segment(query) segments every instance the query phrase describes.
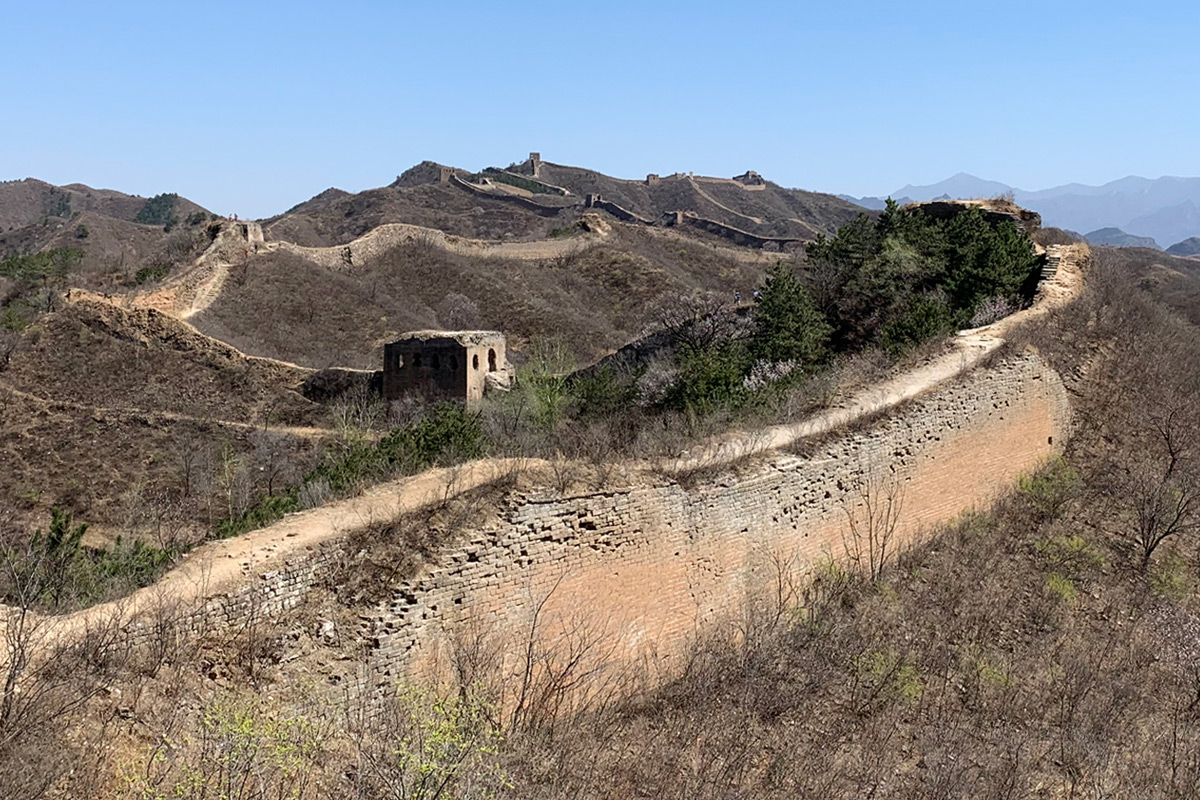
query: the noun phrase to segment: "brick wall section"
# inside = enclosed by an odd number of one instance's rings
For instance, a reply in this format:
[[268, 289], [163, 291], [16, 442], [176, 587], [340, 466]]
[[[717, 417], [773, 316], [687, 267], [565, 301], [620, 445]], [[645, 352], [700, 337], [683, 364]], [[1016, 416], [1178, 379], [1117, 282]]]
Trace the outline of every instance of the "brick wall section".
[[808, 457], [780, 454], [723, 474], [692, 489], [670, 481], [564, 497], [545, 491], [510, 496], [500, 518], [423, 575], [400, 586], [391, 600], [363, 617], [362, 635], [369, 643], [368, 681], [382, 688], [404, 675], [436, 680], [448, 670], [455, 639], [465, 631], [483, 634], [506, 655], [506, 670], [519, 667], [520, 640], [529, 633], [534, 608], [541, 604], [539, 637], [551, 648], [583, 630], [602, 643], [597, 649], [609, 663], [653, 663], [655, 671], [671, 670], [681, 651], [703, 626], [741, 612], [776, 581], [779, 562], [792, 562], [801, 574], [823, 557], [845, 558], [846, 503], [852, 503], [854, 488], [865, 474], [894, 475], [904, 489], [900, 537], [909, 544], [971, 507], [984, 507], [1063, 446], [1069, 427], [1069, 406], [1061, 380], [1037, 356], [1027, 355], [969, 375], [906, 406], [872, 428], [832, 440]]
[[[549, 652], [584, 637], [594, 642], [596, 656], [609, 665], [639, 664], [658, 675], [674, 673], [684, 649], [704, 627], [743, 613], [772, 591], [782, 562], [799, 579], [821, 558], [845, 559], [846, 509], [864, 475], [894, 475], [904, 491], [899, 538], [911, 545], [967, 509], [985, 507], [1063, 446], [1070, 429], [1070, 410], [1063, 382], [1038, 356], [1029, 353], [973, 372], [910, 403], [866, 429], [826, 440], [805, 456], [780, 453], [722, 471], [689, 487], [669, 479], [564, 497], [549, 489], [509, 495], [497, 519], [439, 558], [433, 568], [396, 588], [389, 600], [362, 614], [359, 633], [368, 653], [354, 690], [381, 692], [402, 677], [437, 680], [448, 674], [456, 639], [480, 635], [505, 656], [500, 675], [521, 667], [520, 643], [529, 633], [534, 608], [541, 604], [537, 638]], [[294, 609], [345, 560], [345, 538], [336, 538], [292, 555], [273, 571], [249, 575], [236, 590], [206, 597], [197, 608], [164, 610], [172, 625], [194, 634], [216, 629], [235, 630]], [[135, 644], [153, 639], [164, 621], [148, 613], [125, 625]]]
[[558, 205], [544, 204], [523, 196], [497, 193], [493, 193], [461, 179], [456, 175], [451, 175], [449, 183], [459, 188], [478, 196], [519, 205], [542, 216], [554, 216], [566, 209], [573, 208], [576, 204]]

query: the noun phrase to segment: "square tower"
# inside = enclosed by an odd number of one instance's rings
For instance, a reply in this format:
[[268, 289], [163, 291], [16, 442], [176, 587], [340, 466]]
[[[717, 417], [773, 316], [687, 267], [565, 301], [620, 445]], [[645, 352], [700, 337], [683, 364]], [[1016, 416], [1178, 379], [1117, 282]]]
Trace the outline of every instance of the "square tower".
[[419, 396], [431, 401], [460, 400], [469, 408], [475, 408], [489, 388], [508, 389], [512, 372], [507, 362], [505, 337], [497, 331], [447, 331], [427, 330], [410, 332], [384, 347], [383, 386], [384, 399], [389, 401], [408, 396]]

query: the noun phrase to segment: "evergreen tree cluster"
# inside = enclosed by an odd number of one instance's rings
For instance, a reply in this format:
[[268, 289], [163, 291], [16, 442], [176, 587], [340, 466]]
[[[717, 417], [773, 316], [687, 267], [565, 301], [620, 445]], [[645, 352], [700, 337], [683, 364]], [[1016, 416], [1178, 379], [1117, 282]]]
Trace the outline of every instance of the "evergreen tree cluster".
[[163, 193], [155, 196], [147, 200], [135, 217], [135, 221], [139, 223], [160, 226], [167, 228], [173, 226], [175, 219], [173, 212], [179, 195], [172, 193]]
[[821, 368], [832, 355], [877, 346], [896, 357], [922, 343], [972, 324], [981, 308], [1019, 308], [1031, 297], [1038, 274], [1038, 260], [1031, 241], [1013, 222], [991, 217], [980, 207], [966, 206], [950, 219], [936, 219], [915, 208], [901, 208], [891, 200], [877, 220], [864, 215], [829, 238], [821, 237], [807, 248], [803, 271], [799, 274], [782, 261], [769, 269], [746, 326], [729, 326], [727, 335], [697, 348], [686, 335], [675, 336], [676, 383], [664, 396], [665, 406], [701, 412], [744, 403], [765, 387], [788, 385]]
[[876, 221], [864, 215], [829, 238], [821, 237], [807, 248], [806, 282], [831, 329], [835, 349], [850, 350], [876, 343], [895, 354], [940, 334], [968, 326], [976, 312], [984, 302], [1002, 300], [1015, 309], [1028, 300], [1036, 283], [1038, 262], [1031, 240], [1010, 221], [990, 219], [980, 207], [968, 206], [948, 220], [935, 219], [915, 208], [901, 208], [891, 199]]

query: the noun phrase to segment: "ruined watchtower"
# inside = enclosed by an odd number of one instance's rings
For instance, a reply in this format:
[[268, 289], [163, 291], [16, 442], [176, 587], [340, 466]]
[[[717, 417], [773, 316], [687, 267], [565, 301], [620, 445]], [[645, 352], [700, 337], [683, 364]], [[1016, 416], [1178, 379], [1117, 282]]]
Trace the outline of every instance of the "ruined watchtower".
[[463, 400], [469, 409], [477, 405], [487, 390], [506, 390], [511, 382], [512, 371], [507, 362], [505, 337], [497, 331], [449, 331], [427, 330], [410, 332], [384, 347], [383, 392], [386, 401], [414, 395], [430, 400]]

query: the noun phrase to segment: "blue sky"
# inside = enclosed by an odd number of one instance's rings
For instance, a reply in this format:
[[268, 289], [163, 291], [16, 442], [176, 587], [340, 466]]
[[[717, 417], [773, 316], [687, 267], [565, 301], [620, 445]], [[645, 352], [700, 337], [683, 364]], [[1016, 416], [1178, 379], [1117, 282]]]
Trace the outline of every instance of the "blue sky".
[[537, 149], [546, 160], [586, 166], [624, 178], [679, 170], [729, 176], [751, 168], [786, 186], [855, 194], [885, 194], [907, 183], [931, 183], [962, 170], [1031, 190], [1068, 182], [1100, 183], [1127, 175], [1199, 175], [1200, 5], [1192, 3], [1026, 2], [610, 3], [383, 2], [115, 3], [9, 1], [0, 13], [5, 42], [0, 50], [0, 179], [36, 177], [56, 183], [81, 182], [145, 195], [174, 190], [219, 213], [270, 216], [333, 185], [352, 191], [384, 184], [424, 158], [468, 168], [508, 164]]

